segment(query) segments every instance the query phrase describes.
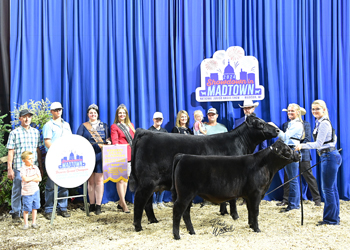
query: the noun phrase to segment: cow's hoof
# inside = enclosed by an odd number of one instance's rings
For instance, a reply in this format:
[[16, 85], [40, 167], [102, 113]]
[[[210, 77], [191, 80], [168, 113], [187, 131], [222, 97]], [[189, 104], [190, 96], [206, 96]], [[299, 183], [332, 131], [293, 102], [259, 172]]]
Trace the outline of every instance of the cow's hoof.
[[134, 223], [135, 231], [138, 232], [142, 231], [142, 226], [140, 225], [135, 225]]
[[174, 239], [177, 240], [181, 239], [180, 238], [180, 236], [178, 235], [174, 235]]
[[227, 214], [229, 213], [226, 211], [220, 211], [220, 213], [223, 217], [226, 213]]
[[142, 227], [135, 227], [135, 231], [138, 232], [142, 231]]
[[234, 219], [232, 220], [237, 220], [239, 218], [238, 214], [235, 214], [233, 215], [230, 216]]
[[257, 233], [261, 232], [262, 231], [258, 228], [253, 230]]
[[150, 220], [149, 221], [150, 224], [154, 223], [158, 223], [159, 221], [155, 218]]
[[195, 231], [190, 231], [189, 234], [191, 235], [195, 235]]

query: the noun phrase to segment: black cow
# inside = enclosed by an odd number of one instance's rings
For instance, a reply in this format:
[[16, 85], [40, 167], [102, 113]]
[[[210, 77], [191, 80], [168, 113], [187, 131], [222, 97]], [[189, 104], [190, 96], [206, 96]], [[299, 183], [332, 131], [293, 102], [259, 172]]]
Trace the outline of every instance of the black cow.
[[279, 130], [260, 119], [253, 116], [249, 116], [246, 121], [232, 131], [225, 133], [207, 136], [194, 136], [177, 134], [157, 133], [141, 129], [137, 129], [132, 146], [132, 158], [131, 162], [132, 168], [129, 184], [130, 190], [135, 191], [134, 204], [134, 224], [136, 232], [142, 230], [141, 221], [144, 208], [150, 224], [158, 222], [154, 214], [152, 206], [152, 195], [154, 191], [165, 190], [170, 190], [172, 183], [172, 167], [174, 156], [178, 153], [182, 153], [198, 155], [242, 155], [252, 153], [258, 144], [267, 139], [275, 138], [278, 134]]
[[173, 212], [173, 233], [175, 239], [180, 239], [179, 232], [180, 219], [183, 216], [186, 226], [190, 234], [195, 234], [190, 217], [190, 211], [192, 200], [196, 195], [215, 203], [220, 203], [234, 198], [243, 197], [247, 201], [248, 215], [248, 223], [255, 232], [260, 232], [258, 225], [259, 204], [269, 187], [276, 172], [283, 168], [286, 165], [300, 160], [300, 155], [291, 149], [281, 141], [278, 141], [271, 146], [254, 154], [239, 156], [206, 156], [179, 154], [175, 156], [173, 167], [173, 185], [172, 190], [174, 203]]

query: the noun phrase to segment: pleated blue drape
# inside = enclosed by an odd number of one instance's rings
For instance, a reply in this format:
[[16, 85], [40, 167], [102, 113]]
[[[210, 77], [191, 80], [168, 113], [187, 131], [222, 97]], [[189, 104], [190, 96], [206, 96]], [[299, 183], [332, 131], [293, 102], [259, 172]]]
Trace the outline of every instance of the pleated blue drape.
[[[350, 3], [345, 0], [329, 0], [319, 1], [297, 0], [286, 1], [272, 0], [261, 1], [257, 0], [193, 0], [189, 1], [179, 0], [158, 1], [152, 0], [116, 1], [110, 0], [100, 1], [47, 0], [32, 1], [19, 0], [11, 2], [11, 36], [10, 47], [11, 69], [11, 107], [33, 99], [47, 98], [51, 101], [60, 101], [64, 107], [63, 117], [71, 124], [73, 132], [87, 119], [86, 110], [91, 103], [96, 103], [100, 108], [101, 121], [112, 124], [117, 106], [123, 102], [128, 108], [131, 119], [136, 127], [149, 128], [152, 124], [152, 116], [155, 111], [163, 111], [165, 128], [169, 130], [174, 126], [177, 112], [182, 109], [188, 110], [193, 125], [193, 112], [198, 109], [204, 112], [212, 106], [218, 109], [220, 122], [232, 130], [235, 120], [243, 115], [236, 102], [197, 103], [195, 99], [195, 89], [200, 86], [200, 64], [203, 59], [212, 57], [216, 50], [225, 50], [231, 46], [241, 46], [248, 55], [255, 56], [259, 61], [260, 84], [264, 85], [266, 97], [256, 110], [257, 116], [280, 125], [287, 120], [287, 114], [280, 111], [292, 102], [298, 103], [308, 111], [304, 118], [314, 126], [314, 121], [310, 109], [313, 99], [324, 99], [328, 105], [330, 118], [338, 136], [338, 146], [342, 148], [343, 164], [339, 172], [338, 184], [341, 199], [350, 199], [349, 142], [347, 127], [349, 121], [346, 101], [350, 93], [348, 82], [350, 71], [350, 46], [349, 42], [350, 18]], [[274, 180], [271, 188], [281, 184], [282, 171]], [[271, 194], [267, 199], [281, 199], [282, 191]], [[312, 150], [313, 164], [317, 161], [316, 153]], [[113, 200], [106, 191], [104, 201]], [[315, 167], [314, 174], [320, 180], [319, 173]], [[304, 189], [304, 196], [310, 196]]]

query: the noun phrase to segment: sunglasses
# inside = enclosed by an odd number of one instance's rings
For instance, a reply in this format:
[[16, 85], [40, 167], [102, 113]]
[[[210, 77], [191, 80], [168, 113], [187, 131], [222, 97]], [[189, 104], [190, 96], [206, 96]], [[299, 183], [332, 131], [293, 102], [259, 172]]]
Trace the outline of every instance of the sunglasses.
[[52, 110], [52, 111], [57, 112], [61, 111], [62, 109], [63, 108], [60, 108], [56, 109]]

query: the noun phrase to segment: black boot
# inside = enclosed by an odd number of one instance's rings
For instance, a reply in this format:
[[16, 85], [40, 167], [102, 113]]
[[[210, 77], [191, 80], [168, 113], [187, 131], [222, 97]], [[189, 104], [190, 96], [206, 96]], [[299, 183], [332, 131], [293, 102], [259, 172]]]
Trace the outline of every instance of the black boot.
[[95, 210], [95, 204], [90, 204], [89, 208], [89, 212], [94, 212]]
[[96, 214], [97, 215], [101, 214], [101, 205], [96, 205], [95, 215]]

